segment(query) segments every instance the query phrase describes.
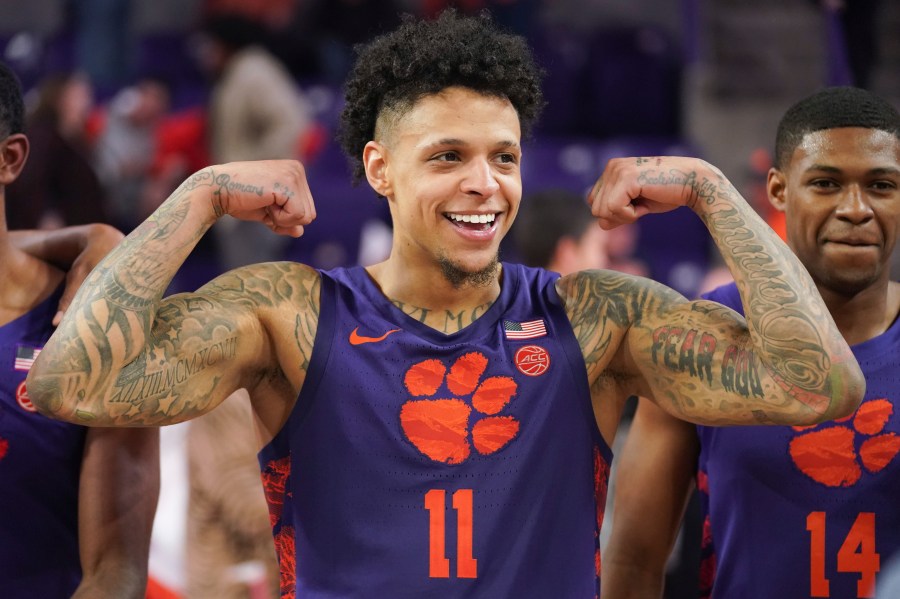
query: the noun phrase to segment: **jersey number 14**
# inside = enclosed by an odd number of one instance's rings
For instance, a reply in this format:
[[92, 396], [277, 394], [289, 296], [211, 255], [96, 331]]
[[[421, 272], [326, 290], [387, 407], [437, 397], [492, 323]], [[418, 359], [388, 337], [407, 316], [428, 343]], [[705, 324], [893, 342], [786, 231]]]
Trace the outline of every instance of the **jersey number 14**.
[[[875, 514], [870, 512], [860, 512], [837, 553], [837, 572], [856, 572], [861, 575], [857, 583], [857, 597], [873, 597], [876, 573], [880, 570], [880, 557], [876, 550], [875, 537]], [[811, 512], [807, 518], [806, 526], [810, 534], [810, 593], [813, 598], [830, 598], [830, 585], [826, 573], [826, 557], [825, 540], [826, 516], [825, 512]]]

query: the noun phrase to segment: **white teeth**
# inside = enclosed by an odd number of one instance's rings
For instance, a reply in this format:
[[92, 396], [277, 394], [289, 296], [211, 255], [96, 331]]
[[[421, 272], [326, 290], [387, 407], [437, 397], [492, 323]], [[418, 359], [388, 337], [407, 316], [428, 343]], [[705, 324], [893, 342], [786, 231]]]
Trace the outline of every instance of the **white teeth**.
[[483, 214], [477, 215], [448, 213], [447, 215], [450, 219], [458, 222], [473, 223], [490, 223], [495, 222], [496, 214]]

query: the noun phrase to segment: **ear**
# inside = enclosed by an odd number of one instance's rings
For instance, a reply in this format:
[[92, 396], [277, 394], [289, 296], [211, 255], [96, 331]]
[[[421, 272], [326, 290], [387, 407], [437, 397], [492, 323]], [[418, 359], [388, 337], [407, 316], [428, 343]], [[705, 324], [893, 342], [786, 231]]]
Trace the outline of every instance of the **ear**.
[[780, 170], [773, 167], [769, 170], [767, 178], [767, 195], [772, 206], [779, 212], [784, 212], [786, 207], [786, 197], [787, 183], [785, 174]]
[[17, 179], [23, 168], [29, 152], [29, 142], [24, 134], [19, 133], [8, 136], [0, 143], [0, 185], [8, 185]]
[[388, 164], [387, 148], [380, 143], [375, 141], [369, 141], [366, 145], [363, 151], [363, 164], [367, 180], [375, 192], [384, 197], [390, 196], [392, 192], [389, 173]]

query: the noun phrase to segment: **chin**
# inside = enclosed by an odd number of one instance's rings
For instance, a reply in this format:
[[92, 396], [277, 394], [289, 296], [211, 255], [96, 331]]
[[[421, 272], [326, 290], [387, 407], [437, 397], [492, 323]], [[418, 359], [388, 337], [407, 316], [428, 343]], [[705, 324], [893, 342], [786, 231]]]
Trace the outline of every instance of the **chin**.
[[[881, 271], [855, 268], [839, 269], [828, 272], [822, 279], [826, 287], [842, 295], [849, 297], [862, 292], [876, 284], [880, 277]], [[841, 277], [838, 273], [845, 275]]]
[[445, 278], [456, 288], [467, 286], [480, 287], [487, 286], [493, 283], [499, 270], [499, 256], [495, 254], [491, 259], [465, 262], [453, 260], [445, 256], [439, 256], [439, 262]]

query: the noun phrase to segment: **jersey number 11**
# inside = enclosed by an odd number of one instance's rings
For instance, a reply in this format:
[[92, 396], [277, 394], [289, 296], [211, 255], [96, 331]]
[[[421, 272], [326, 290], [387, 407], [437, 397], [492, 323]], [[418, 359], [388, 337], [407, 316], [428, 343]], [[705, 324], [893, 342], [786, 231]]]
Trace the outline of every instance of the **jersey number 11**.
[[[446, 491], [441, 489], [431, 489], [425, 495], [424, 507], [429, 513], [429, 577], [434, 578], [449, 578], [450, 568], [449, 560], [446, 556], [445, 538], [446, 526]], [[456, 511], [457, 529], [457, 578], [477, 578], [477, 561], [473, 556], [473, 489], [457, 489], [452, 496], [452, 507]]]

